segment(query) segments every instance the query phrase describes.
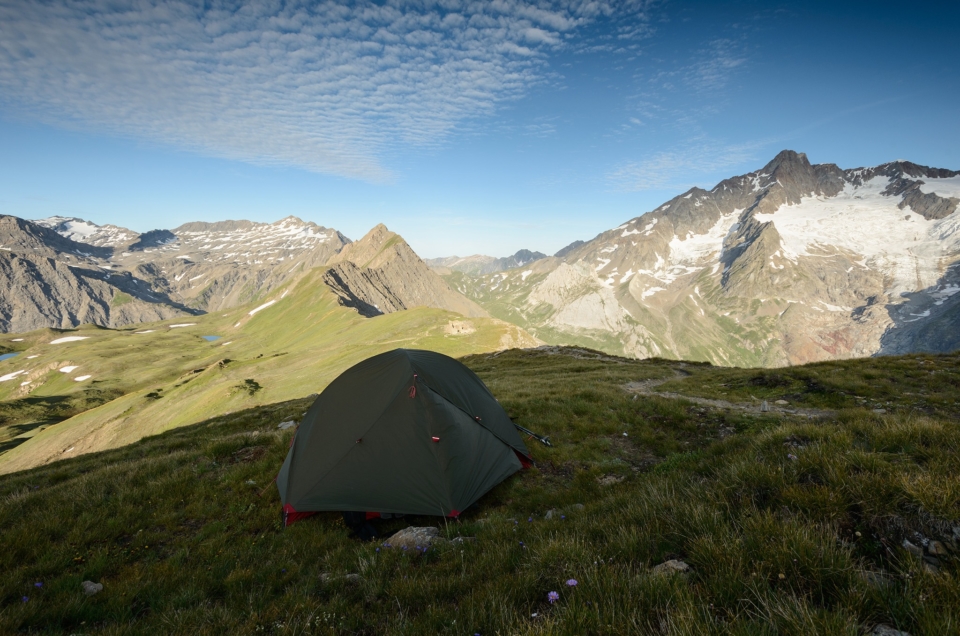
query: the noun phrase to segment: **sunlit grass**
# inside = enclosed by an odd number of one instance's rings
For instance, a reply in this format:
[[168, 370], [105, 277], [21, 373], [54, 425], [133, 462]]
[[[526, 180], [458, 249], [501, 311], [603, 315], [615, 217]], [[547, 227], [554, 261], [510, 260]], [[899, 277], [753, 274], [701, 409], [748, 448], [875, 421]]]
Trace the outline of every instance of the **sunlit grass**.
[[[684, 365], [685, 379], [670, 380], [669, 391], [731, 400], [774, 399], [784, 391], [811, 408], [836, 407], [819, 387], [838, 388], [853, 401], [821, 418], [703, 407], [681, 398], [636, 396], [622, 388], [627, 382], [674, 377], [680, 362], [632, 361], [568, 349], [560, 354], [521, 350], [466, 358], [517, 422], [551, 438], [553, 448], [527, 441], [538, 465], [505, 481], [454, 521], [427, 517], [381, 522], [383, 534], [411, 525], [439, 525], [443, 537], [476, 536], [476, 541], [411, 553], [353, 540], [337, 514], [321, 514], [282, 530], [274, 479], [293, 432], [276, 430], [279, 422], [302, 417], [309, 398], [263, 405], [141, 440], [123, 448], [64, 461], [0, 478], [0, 632], [142, 634], [861, 634], [882, 622], [916, 634], [956, 633], [960, 617], [960, 586], [954, 553], [924, 562], [901, 546], [935, 539], [955, 550], [960, 531], [960, 433], [947, 386], [933, 384], [906, 409], [896, 399], [883, 415], [856, 399], [878, 400], [898, 368], [917, 364], [917, 357], [844, 362], [842, 375], [826, 364], [778, 371], [790, 384], [756, 385], [750, 379], [767, 372]], [[657, 574], [652, 567], [675, 558], [692, 566], [688, 574]], [[953, 356], [929, 357], [939, 374], [954, 378]], [[103, 582], [105, 591], [87, 599], [79, 589], [83, 579]]]

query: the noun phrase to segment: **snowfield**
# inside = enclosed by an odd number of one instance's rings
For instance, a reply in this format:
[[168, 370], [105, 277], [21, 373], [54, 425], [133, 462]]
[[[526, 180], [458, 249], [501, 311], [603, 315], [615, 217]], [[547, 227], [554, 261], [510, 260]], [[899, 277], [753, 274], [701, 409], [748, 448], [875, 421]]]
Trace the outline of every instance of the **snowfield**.
[[758, 214], [754, 217], [761, 222], [772, 222], [781, 235], [784, 257], [795, 262], [798, 257], [826, 257], [842, 252], [858, 257], [862, 266], [881, 271], [891, 278], [889, 293], [896, 294], [913, 291], [934, 285], [941, 274], [939, 264], [945, 250], [960, 237], [957, 232], [960, 227], [954, 215], [941, 220], [928, 220], [908, 208], [898, 209], [899, 198], [881, 195], [889, 183], [889, 177], [877, 176], [859, 187], [847, 184], [842, 192], [832, 198], [814, 197], [802, 199], [800, 204], [782, 206], [773, 214]]

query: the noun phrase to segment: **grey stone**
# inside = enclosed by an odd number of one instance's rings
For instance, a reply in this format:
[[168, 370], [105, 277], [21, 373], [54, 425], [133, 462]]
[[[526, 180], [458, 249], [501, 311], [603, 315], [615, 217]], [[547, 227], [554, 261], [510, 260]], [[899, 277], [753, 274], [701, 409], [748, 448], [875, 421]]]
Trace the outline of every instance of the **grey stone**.
[[769, 412], [769, 406], [766, 400], [763, 400], [760, 406], [760, 411], [763, 412]]
[[336, 575], [329, 573], [322, 573], [319, 577], [321, 582], [325, 584], [333, 583], [339, 581], [343, 581], [350, 584], [357, 584], [362, 582], [362, 578], [361, 575], [354, 573], [349, 573], [345, 575]]
[[874, 636], [911, 636], [908, 632], [896, 629], [886, 624], [877, 624], [871, 633]]
[[411, 526], [399, 531], [384, 541], [384, 545], [394, 548], [403, 548], [412, 549], [429, 547], [439, 535], [439, 529], [436, 527], [415, 527]]
[[923, 549], [906, 539], [904, 539], [902, 545], [909, 553], [919, 558], [923, 556]]
[[276, 427], [281, 430], [285, 430], [296, 426], [296, 422], [292, 420], [288, 421], [282, 422]]
[[100, 583], [96, 583], [88, 580], [86, 580], [81, 583], [81, 587], [83, 592], [86, 596], [92, 596], [102, 591], [104, 586]]
[[544, 516], [544, 519], [549, 520], [553, 519], [557, 512], [553, 509], [550, 510], [548, 510]]
[[652, 571], [657, 574], [661, 574], [686, 573], [692, 569], [688, 564], [681, 560], [671, 559], [652, 568]]
[[873, 409], [873, 412], [877, 414], [882, 414], [886, 413], [886, 409], [882, 408], [875, 408], [877, 409]]
[[571, 505], [571, 509], [576, 511], [580, 511], [584, 509], [584, 505], [581, 503], [577, 503], [572, 506]]
[[780, 405], [788, 405], [789, 403], [788, 401], [781, 399], [779, 399], [775, 401], [775, 404]]

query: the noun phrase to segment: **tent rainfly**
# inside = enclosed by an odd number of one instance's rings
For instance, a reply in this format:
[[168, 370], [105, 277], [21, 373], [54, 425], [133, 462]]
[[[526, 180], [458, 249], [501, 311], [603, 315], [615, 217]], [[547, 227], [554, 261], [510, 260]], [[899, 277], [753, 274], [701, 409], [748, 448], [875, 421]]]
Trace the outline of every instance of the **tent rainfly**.
[[369, 358], [343, 372], [317, 398], [300, 424], [277, 479], [286, 525], [317, 511], [366, 512], [369, 519], [380, 513], [438, 515], [454, 517], [511, 474], [531, 464], [529, 453], [512, 422], [484, 383], [462, 363], [442, 354], [422, 350], [398, 349]]

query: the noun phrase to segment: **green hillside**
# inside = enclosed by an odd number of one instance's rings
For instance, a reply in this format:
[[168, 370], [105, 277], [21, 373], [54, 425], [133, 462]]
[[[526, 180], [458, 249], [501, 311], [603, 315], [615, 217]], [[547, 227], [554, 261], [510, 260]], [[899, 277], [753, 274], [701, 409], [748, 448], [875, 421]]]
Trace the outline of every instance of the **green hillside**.
[[[16, 357], [0, 362], [0, 377], [24, 372], [0, 383], [0, 474], [83, 453], [112, 448], [176, 427], [196, 423], [218, 415], [305, 396], [320, 390], [344, 369], [376, 353], [400, 347], [432, 349], [456, 356], [514, 346], [528, 346], [534, 341], [517, 327], [489, 319], [469, 319], [472, 330], [449, 333], [445, 326], [463, 317], [443, 310], [420, 308], [367, 319], [339, 305], [316, 271], [252, 304], [222, 312], [113, 330], [90, 326], [65, 331], [46, 329], [26, 334], [7, 334], [0, 342], [7, 351], [20, 351]], [[85, 339], [50, 344], [65, 337]], [[202, 336], [220, 336], [209, 342]]]
[[[881, 623], [916, 635], [956, 633], [960, 618], [960, 367], [960, 356], [912, 356], [827, 363], [774, 370], [722, 368], [663, 360], [631, 361], [579, 349], [542, 348], [464, 357], [518, 422], [552, 437], [553, 448], [529, 442], [537, 465], [503, 482], [455, 521], [419, 517], [381, 523], [384, 534], [411, 525], [439, 525], [443, 537], [476, 537], [473, 541], [408, 552], [352, 539], [336, 514], [321, 514], [282, 530], [277, 493], [272, 483], [293, 434], [276, 424], [301, 417], [311, 400], [274, 397], [243, 406], [237, 393], [222, 398], [233, 413], [155, 435], [123, 447], [7, 475], [0, 480], [0, 633], [116, 634], [865, 634]], [[220, 384], [221, 392], [250, 376], [269, 390], [271, 375], [242, 372]], [[672, 559], [688, 564], [686, 573], [661, 572], [655, 567]], [[84, 579], [101, 582], [104, 591], [87, 598], [79, 586]], [[164, 396], [167, 418], [179, 417], [178, 401]]]

